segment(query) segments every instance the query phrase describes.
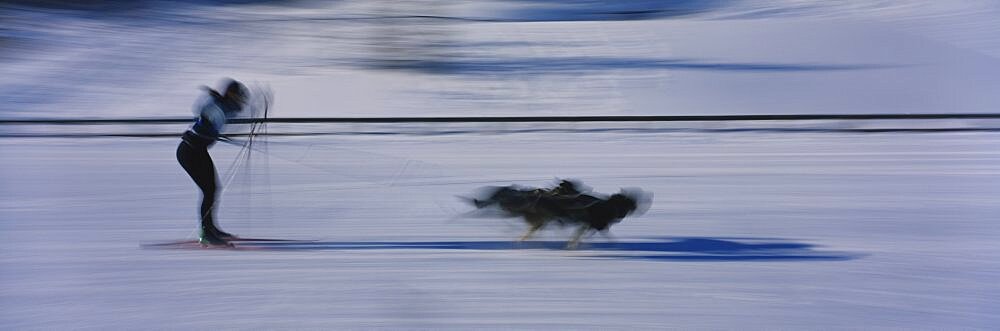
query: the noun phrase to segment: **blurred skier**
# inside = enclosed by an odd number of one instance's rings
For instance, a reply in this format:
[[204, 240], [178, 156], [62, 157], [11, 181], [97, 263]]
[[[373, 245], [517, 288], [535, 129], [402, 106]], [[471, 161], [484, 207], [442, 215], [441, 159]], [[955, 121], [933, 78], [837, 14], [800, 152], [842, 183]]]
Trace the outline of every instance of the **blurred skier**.
[[222, 93], [204, 86], [207, 95], [198, 100], [194, 108], [194, 112], [198, 117], [194, 124], [182, 135], [182, 140], [177, 149], [176, 155], [180, 164], [193, 180], [202, 192], [202, 197], [200, 209], [201, 220], [199, 241], [206, 245], [227, 245], [227, 240], [235, 237], [219, 229], [214, 220], [214, 209], [217, 197], [218, 179], [215, 167], [208, 150], [220, 137], [228, 120], [242, 111], [246, 105], [248, 94], [247, 88], [241, 83], [232, 79], [225, 79], [222, 84], [224, 88]]

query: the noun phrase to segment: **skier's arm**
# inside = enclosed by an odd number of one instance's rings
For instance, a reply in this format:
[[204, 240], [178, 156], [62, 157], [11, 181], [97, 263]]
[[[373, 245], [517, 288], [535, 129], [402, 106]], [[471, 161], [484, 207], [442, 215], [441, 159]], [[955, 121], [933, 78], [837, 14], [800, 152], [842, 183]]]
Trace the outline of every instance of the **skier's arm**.
[[219, 135], [217, 139], [218, 141], [235, 145], [239, 145], [240, 146], [246, 144], [247, 141], [232, 138], [228, 136], [224, 135]]

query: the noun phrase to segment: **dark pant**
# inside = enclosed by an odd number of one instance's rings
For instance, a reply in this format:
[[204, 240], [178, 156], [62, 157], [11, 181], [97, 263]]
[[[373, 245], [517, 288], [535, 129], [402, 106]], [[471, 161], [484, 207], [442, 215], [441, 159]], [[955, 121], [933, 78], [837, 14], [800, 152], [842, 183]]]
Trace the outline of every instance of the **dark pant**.
[[216, 201], [217, 195], [218, 180], [214, 164], [208, 152], [208, 145], [192, 142], [186, 139], [179, 144], [176, 155], [179, 162], [184, 169], [195, 182], [202, 192], [202, 198], [200, 210], [201, 220], [202, 227], [214, 227], [214, 206]]

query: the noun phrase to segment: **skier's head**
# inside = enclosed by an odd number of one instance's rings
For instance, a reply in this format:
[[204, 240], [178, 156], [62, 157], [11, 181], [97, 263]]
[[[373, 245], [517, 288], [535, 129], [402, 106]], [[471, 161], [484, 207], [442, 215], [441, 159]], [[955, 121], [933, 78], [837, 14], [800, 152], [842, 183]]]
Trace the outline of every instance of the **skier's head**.
[[223, 107], [226, 112], [240, 112], [246, 104], [248, 99], [248, 92], [246, 86], [238, 81], [230, 78], [225, 78], [222, 83], [223, 89], [221, 95], [223, 102], [226, 103], [227, 107]]

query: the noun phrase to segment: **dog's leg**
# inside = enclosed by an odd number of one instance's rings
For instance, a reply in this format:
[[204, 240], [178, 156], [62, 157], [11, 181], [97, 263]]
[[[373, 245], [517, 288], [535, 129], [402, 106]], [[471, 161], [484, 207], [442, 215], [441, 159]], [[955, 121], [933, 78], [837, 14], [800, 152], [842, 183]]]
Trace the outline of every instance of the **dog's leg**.
[[532, 237], [534, 233], [538, 231], [541, 227], [540, 225], [532, 225], [529, 229], [524, 235], [520, 237], [519, 241], [523, 241], [527, 240]]
[[611, 234], [609, 230], [605, 229], [604, 231], [600, 231], [600, 232], [605, 238], [607, 240], [610, 242], [617, 242], [617, 238]]
[[544, 220], [536, 215], [528, 214], [523, 216], [525, 220], [530, 226], [529, 230], [520, 238], [520, 241], [524, 241], [528, 239], [533, 236], [533, 234], [539, 230], [545, 225]]
[[576, 249], [578, 246], [583, 236], [587, 231], [589, 228], [585, 226], [580, 226], [577, 230], [572, 238], [568, 243], [566, 247], [568, 249]]

